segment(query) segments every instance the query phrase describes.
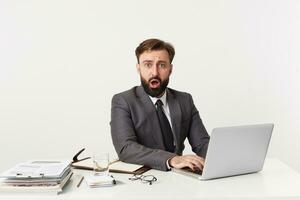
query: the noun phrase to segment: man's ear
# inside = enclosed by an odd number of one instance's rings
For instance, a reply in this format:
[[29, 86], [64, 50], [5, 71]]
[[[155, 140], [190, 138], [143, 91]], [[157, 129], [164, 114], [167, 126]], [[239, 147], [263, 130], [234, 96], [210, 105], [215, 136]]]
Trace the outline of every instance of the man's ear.
[[170, 64], [170, 74], [172, 74], [173, 66], [173, 64]]
[[138, 62], [136, 65], [137, 72], [140, 73], [140, 64]]

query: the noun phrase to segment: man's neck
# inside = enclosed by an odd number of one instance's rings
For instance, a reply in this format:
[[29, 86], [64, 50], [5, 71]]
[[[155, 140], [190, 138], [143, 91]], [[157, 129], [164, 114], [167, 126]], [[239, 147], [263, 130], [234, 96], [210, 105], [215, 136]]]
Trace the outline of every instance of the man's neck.
[[163, 94], [156, 97], [152, 97], [149, 95], [148, 95], [153, 103], [154, 105], [158, 99], [162, 100], [163, 104], [166, 105], [167, 103], [167, 94], [166, 90], [162, 93]]

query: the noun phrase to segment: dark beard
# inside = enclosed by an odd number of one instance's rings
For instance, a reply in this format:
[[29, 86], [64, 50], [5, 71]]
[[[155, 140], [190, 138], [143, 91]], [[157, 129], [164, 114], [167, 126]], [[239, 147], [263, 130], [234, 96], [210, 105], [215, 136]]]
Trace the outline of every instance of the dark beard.
[[161, 81], [161, 79], [157, 76], [152, 78], [148, 81], [150, 82], [151, 79], [156, 79], [160, 81], [160, 87], [154, 89], [150, 88], [149, 84], [148, 83], [145, 79], [141, 77], [141, 83], [146, 93], [152, 97], [159, 97], [165, 90], [166, 89], [169, 82], [169, 78], [163, 81]]

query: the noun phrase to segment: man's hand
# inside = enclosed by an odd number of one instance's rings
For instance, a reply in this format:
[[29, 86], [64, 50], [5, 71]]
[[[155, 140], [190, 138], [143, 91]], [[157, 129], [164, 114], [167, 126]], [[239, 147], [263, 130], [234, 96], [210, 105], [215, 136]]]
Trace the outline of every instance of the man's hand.
[[176, 156], [170, 159], [169, 162], [169, 163], [171, 167], [179, 169], [180, 168], [188, 167], [192, 170], [194, 170], [194, 171], [198, 169], [203, 170], [204, 163], [205, 159], [196, 155], [184, 155], [182, 156]]

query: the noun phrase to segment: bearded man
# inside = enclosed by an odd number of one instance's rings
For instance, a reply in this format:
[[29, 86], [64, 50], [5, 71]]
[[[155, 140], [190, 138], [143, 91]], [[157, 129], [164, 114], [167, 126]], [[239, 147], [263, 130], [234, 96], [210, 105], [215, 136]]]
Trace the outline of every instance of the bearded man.
[[[171, 44], [158, 39], [149, 39], [142, 42], [135, 50], [137, 61], [136, 67], [139, 73], [141, 81], [141, 86], [136, 86], [131, 89], [113, 96], [112, 100], [111, 115], [111, 134], [114, 146], [120, 160], [125, 162], [143, 165], [160, 170], [167, 171], [172, 168], [182, 168], [187, 167], [193, 170], [201, 170], [203, 167], [209, 141], [209, 137], [195, 106], [191, 95], [185, 92], [181, 92], [167, 87], [173, 68], [172, 62], [175, 54], [175, 49]], [[187, 137], [195, 155], [182, 155], [184, 148], [184, 142]]]

